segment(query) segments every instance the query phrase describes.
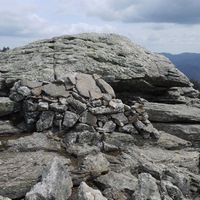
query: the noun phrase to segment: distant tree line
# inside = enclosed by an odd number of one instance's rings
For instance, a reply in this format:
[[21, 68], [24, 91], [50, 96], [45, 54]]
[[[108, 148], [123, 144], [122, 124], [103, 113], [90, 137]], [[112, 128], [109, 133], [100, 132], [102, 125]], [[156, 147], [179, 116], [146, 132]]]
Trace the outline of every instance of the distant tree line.
[[0, 52], [4, 52], [10, 49], [9, 47], [2, 47], [4, 48], [0, 49]]

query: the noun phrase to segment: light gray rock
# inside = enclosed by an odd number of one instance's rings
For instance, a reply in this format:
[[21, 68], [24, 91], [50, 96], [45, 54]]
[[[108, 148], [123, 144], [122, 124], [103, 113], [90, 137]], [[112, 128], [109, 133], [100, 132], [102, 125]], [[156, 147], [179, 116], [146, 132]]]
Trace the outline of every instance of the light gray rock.
[[172, 199], [180, 200], [184, 200], [185, 199], [180, 189], [171, 183], [172, 182], [166, 181], [161, 181], [161, 190], [163, 190], [162, 193], [165, 198], [170, 197]]
[[99, 107], [89, 108], [89, 109], [91, 112], [92, 113], [96, 115], [109, 114], [115, 114], [120, 112], [124, 112], [124, 104], [121, 102], [114, 102], [114, 101], [113, 99], [112, 104], [111, 102], [109, 106], [105, 106]]
[[138, 177], [138, 187], [133, 196], [133, 199], [136, 200], [161, 200], [161, 198], [158, 187], [156, 183], [156, 179], [151, 176], [150, 174], [146, 173], [140, 173]]
[[79, 185], [78, 191], [77, 200], [107, 200], [107, 198], [105, 198], [99, 190], [95, 189], [92, 188], [88, 186], [85, 182], [81, 182], [80, 187]]
[[[171, 136], [169, 137], [173, 138], [173, 136], [176, 136], [185, 140], [189, 141], [196, 147], [200, 147], [200, 142], [199, 144], [200, 136], [199, 132], [200, 128], [200, 124], [192, 124], [168, 123], [153, 123], [154, 127], [155, 127], [159, 130], [162, 130], [171, 134]], [[163, 141], [164, 143], [164, 140]]]
[[76, 123], [78, 119], [78, 115], [74, 113], [69, 111], [65, 111], [63, 122], [63, 125], [67, 127], [68, 128], [73, 127]]
[[67, 200], [71, 195], [72, 181], [68, 171], [65, 165], [66, 164], [61, 161], [60, 161], [58, 157], [55, 157], [52, 162], [53, 163], [49, 164], [42, 174], [42, 178], [41, 182], [37, 183], [26, 195], [25, 199], [28, 200], [43, 199], [50, 200], [54, 199], [61, 200]]
[[185, 122], [190, 123], [196, 122], [200, 123], [200, 109], [195, 107], [189, 106], [182, 104], [177, 104], [171, 105], [173, 104], [154, 103], [146, 102], [144, 105], [144, 107], [149, 116], [149, 120], [152, 122], [164, 122], [164, 123], [168, 122], [170, 123], [171, 122], [182, 123], [180, 122], [187, 123]]
[[102, 129], [104, 132], [111, 133], [115, 131], [116, 125], [113, 121], [109, 121], [105, 123]]
[[132, 124], [127, 124], [121, 127], [119, 127], [119, 132], [123, 132], [131, 134], [138, 134], [138, 132]]
[[42, 86], [42, 82], [27, 80], [29, 79], [22, 79], [20, 83], [21, 83], [22, 86], [26, 86], [33, 89], [34, 88], [41, 87]]
[[111, 116], [114, 120], [115, 123], [119, 126], [123, 126], [128, 123], [128, 119], [127, 118], [124, 114], [125, 113], [119, 113], [115, 114], [112, 114]]
[[38, 110], [41, 111], [45, 111], [49, 110], [49, 103], [48, 102], [40, 101], [38, 104]]
[[67, 91], [66, 92], [65, 86], [61, 84], [50, 83], [48, 84], [43, 86], [42, 89], [46, 94], [51, 96], [54, 97], [67, 97], [71, 94]]
[[99, 86], [103, 93], [105, 93], [110, 94], [113, 98], [117, 97], [115, 95], [115, 93], [112, 87], [106, 82], [102, 79], [101, 78], [97, 78], [99, 79], [96, 79], [96, 82], [98, 86]]
[[6, 144], [7, 150], [7, 151], [18, 152], [22, 152], [37, 151], [41, 150], [50, 151], [61, 151], [62, 149], [62, 145], [61, 141], [58, 141], [54, 140], [53, 135], [52, 138], [48, 138], [45, 133], [43, 133], [39, 132], [39, 133], [36, 132], [32, 134], [32, 135], [19, 138], [19, 139], [12, 140], [8, 140]]
[[99, 185], [101, 189], [112, 188], [116, 188], [121, 191], [123, 191], [127, 189], [132, 192], [135, 191], [137, 184], [137, 178], [134, 176], [129, 172], [125, 172], [117, 173], [113, 171], [109, 171], [106, 175], [101, 176], [96, 179], [95, 182]]
[[26, 86], [20, 86], [17, 90], [18, 93], [25, 97], [32, 95], [31, 94], [31, 90]]
[[95, 155], [89, 155], [84, 158], [82, 166], [83, 171], [90, 172], [93, 177], [96, 177], [106, 173], [109, 171], [109, 163], [107, 159], [102, 155], [104, 154], [99, 153]]
[[4, 83], [12, 83], [24, 77], [29, 80], [52, 81], [55, 79], [61, 79], [66, 74], [79, 71], [83, 73], [96, 74], [101, 75], [103, 79], [110, 82], [116, 92], [133, 91], [139, 91], [140, 95], [145, 95], [146, 91], [156, 94], [163, 92], [163, 90], [165, 94], [168, 88], [175, 87], [189, 86], [191, 85], [188, 79], [179, 71], [175, 67], [168, 59], [161, 55], [153, 53], [142, 47], [134, 43], [125, 37], [115, 34], [93, 33], [83, 33], [85, 34], [68, 35], [40, 41], [34, 42], [26, 46], [0, 53], [0, 66], [1, 72], [0, 77], [1, 85]]
[[40, 114], [40, 119], [37, 121], [36, 126], [36, 130], [39, 131], [43, 131], [51, 128], [53, 123], [54, 113], [53, 111], [43, 111], [41, 115]]
[[51, 103], [50, 106], [50, 108], [52, 111], [59, 112], [63, 113], [64, 112], [67, 110], [67, 106], [62, 104], [56, 103]]
[[77, 74], [76, 79], [77, 79], [76, 86], [77, 89], [82, 96], [87, 97], [89, 98], [90, 96], [90, 91], [95, 91], [93, 92], [101, 93], [101, 91], [99, 87], [97, 86], [95, 81], [91, 75], [85, 74]]
[[20, 109], [20, 104], [11, 100], [10, 98], [6, 97], [0, 97], [0, 117], [13, 113], [18, 112]]
[[41, 176], [44, 169], [48, 164], [49, 162], [53, 160], [55, 156], [56, 156], [63, 160], [63, 162], [69, 163], [69, 160], [64, 157], [58, 155], [58, 154], [51, 152], [38, 151], [36, 152], [19, 152], [21, 153], [13, 152], [0, 152], [0, 187], [1, 195], [11, 198], [11, 199], [20, 198], [24, 197], [27, 192], [39, 181]]
[[74, 156], [80, 158], [78, 157], [82, 157], [90, 154], [96, 154], [100, 152], [100, 148], [96, 146], [92, 146], [87, 144], [79, 144], [81, 145], [75, 144], [69, 144], [71, 145], [65, 150], [69, 153]]

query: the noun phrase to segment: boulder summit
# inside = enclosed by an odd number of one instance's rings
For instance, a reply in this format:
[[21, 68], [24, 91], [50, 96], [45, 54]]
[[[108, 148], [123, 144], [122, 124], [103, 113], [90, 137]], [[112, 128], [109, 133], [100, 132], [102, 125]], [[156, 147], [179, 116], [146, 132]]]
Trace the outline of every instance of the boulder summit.
[[195, 90], [187, 77], [182, 73], [166, 58], [159, 54], [153, 53], [122, 36], [114, 34], [83, 33], [85, 34], [68, 35], [37, 41], [27, 45], [0, 53], [0, 199], [19, 199], [32, 200], [36, 199], [77, 200], [98, 199], [102, 200], [181, 199], [193, 200], [198, 198], [200, 189], [199, 160], [200, 101], [197, 97], [199, 92]]

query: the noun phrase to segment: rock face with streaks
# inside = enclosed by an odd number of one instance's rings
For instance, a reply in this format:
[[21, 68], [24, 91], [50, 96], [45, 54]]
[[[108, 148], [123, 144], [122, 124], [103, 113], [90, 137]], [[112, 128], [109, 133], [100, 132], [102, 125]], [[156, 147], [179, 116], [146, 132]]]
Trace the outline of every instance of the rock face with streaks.
[[0, 199], [23, 199], [30, 200], [41, 199], [75, 200], [80, 199], [95, 200], [99, 199], [106, 200], [150, 199], [154, 200], [175, 199], [198, 200], [200, 191], [199, 156], [199, 149], [200, 103], [197, 97], [198, 91], [194, 90], [187, 77], [177, 70], [168, 59], [158, 54], [153, 53], [133, 43], [125, 37], [113, 34], [89, 34], [68, 35], [35, 42], [26, 46], [0, 53]]

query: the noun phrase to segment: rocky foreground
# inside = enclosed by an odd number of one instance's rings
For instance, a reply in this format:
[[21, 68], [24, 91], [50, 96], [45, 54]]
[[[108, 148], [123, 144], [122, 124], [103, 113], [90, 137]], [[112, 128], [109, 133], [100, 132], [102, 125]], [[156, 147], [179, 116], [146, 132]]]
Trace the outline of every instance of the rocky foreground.
[[200, 199], [199, 149], [200, 111], [200, 104], [197, 97], [198, 93], [192, 86], [188, 79], [171, 64], [169, 60], [162, 56], [151, 52], [131, 42], [126, 38], [112, 34], [81, 34], [77, 35], [65, 36], [36, 42], [23, 47], [14, 49], [0, 54], [0, 199], [20, 199], [33, 200], [37, 199], [80, 200], [123, 200], [127, 199], [140, 200], [196, 200]]

